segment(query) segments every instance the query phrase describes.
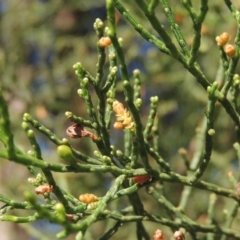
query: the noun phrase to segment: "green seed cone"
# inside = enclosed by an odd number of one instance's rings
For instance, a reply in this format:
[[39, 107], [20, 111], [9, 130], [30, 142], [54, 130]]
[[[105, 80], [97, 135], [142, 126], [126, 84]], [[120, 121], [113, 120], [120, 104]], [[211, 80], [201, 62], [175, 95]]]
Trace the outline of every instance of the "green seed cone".
[[70, 147], [65, 145], [60, 145], [59, 147], [58, 145], [57, 152], [58, 156], [64, 160], [65, 161], [69, 163], [74, 161], [74, 157], [72, 151]]

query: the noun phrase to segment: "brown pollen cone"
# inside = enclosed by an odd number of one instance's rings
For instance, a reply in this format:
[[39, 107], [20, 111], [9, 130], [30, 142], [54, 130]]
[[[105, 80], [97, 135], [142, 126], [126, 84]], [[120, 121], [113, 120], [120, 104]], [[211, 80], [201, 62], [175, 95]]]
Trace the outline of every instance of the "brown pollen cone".
[[67, 128], [66, 132], [69, 137], [74, 138], [90, 137], [91, 139], [95, 141], [98, 140], [98, 137], [91, 132], [86, 129], [81, 125], [77, 123], [78, 124], [73, 124], [73, 125]]

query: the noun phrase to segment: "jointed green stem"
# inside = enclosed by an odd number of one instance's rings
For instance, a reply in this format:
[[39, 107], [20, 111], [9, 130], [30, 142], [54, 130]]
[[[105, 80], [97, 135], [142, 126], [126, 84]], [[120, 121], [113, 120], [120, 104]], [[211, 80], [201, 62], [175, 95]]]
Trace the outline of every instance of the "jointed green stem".
[[9, 155], [11, 158], [15, 157], [15, 149], [13, 135], [12, 133], [10, 120], [8, 110], [7, 104], [4, 99], [2, 93], [2, 89], [0, 85], [0, 127], [1, 133], [4, 135], [0, 138], [5, 138], [5, 143], [4, 143]]
[[118, 41], [116, 34], [115, 18], [114, 1], [108, 0], [107, 3], [107, 10], [109, 22], [109, 30], [108, 34], [112, 41], [112, 43], [118, 56], [119, 63], [122, 76], [122, 77], [124, 81], [124, 89], [125, 99], [133, 116], [135, 124], [136, 124], [136, 136], [138, 139], [140, 148], [140, 152], [144, 166], [147, 168], [145, 169], [150, 169], [150, 165], [149, 165], [147, 153], [145, 148], [143, 135], [142, 132], [142, 126], [139, 114], [133, 100], [133, 90], [129, 82], [129, 78], [123, 51]]

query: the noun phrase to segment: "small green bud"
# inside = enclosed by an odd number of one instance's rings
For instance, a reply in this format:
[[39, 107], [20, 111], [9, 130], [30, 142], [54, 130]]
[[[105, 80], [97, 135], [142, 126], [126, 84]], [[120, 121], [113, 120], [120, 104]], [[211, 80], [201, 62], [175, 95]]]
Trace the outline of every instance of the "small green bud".
[[[114, 100], [114, 99], [110, 97], [111, 98], [107, 98], [107, 103], [111, 105], [112, 105], [112, 104]], [[108, 96], [108, 95], [107, 94], [107, 96]]]
[[233, 145], [233, 146], [237, 151], [240, 147], [240, 144], [237, 142], [236, 141]]
[[84, 85], [85, 86], [88, 84], [89, 80], [89, 79], [85, 77], [85, 79], [84, 77], [82, 81]]
[[70, 141], [66, 138], [64, 138], [63, 137], [62, 142], [63, 145], [67, 145], [69, 142]]
[[63, 204], [61, 203], [57, 203], [54, 207], [56, 211], [57, 215], [57, 220], [60, 222], [65, 222], [66, 218], [66, 212]]
[[98, 202], [95, 202], [88, 204], [87, 207], [88, 210], [93, 210], [97, 207], [99, 203]]
[[69, 146], [65, 145], [60, 145], [59, 147], [58, 145], [57, 152], [58, 156], [64, 160], [65, 161], [70, 163], [74, 161], [75, 160], [71, 149]]
[[141, 98], [137, 98], [135, 102], [135, 106], [139, 109], [141, 107], [142, 103], [142, 99]]
[[102, 20], [98, 18], [97, 18], [95, 22], [94, 21], [94, 25], [93, 25], [95, 30], [98, 30], [103, 28], [104, 26], [104, 24]]
[[167, 13], [169, 13], [169, 8], [165, 7], [167, 8], [164, 8], [164, 12]]
[[81, 63], [79, 62], [78, 62], [73, 65], [73, 69], [76, 70], [82, 67]]
[[126, 87], [128, 87], [130, 85], [129, 82], [130, 81], [124, 80], [123, 82], [123, 86]]
[[35, 151], [31, 150], [30, 150], [26, 153], [29, 155], [35, 157]]
[[95, 122], [93, 122], [92, 125], [94, 128], [97, 128], [97, 123]]
[[158, 96], [154, 96], [150, 98], [150, 101], [153, 103], [157, 103], [158, 101]]
[[34, 133], [33, 130], [28, 130], [27, 134], [29, 138], [30, 137], [34, 137]]
[[234, 81], [239, 80], [240, 80], [239, 74], [234, 74], [233, 79]]
[[35, 178], [28, 178], [28, 180], [27, 180], [30, 184], [34, 184], [35, 182]]
[[106, 26], [104, 30], [107, 35], [111, 34], [110, 33], [110, 29], [107, 27]]
[[123, 38], [118, 38], [118, 43], [119, 41], [120, 46], [123, 46]]
[[150, 152], [154, 152], [154, 149], [152, 147], [148, 150], [150, 150]]
[[37, 174], [36, 178], [41, 179], [42, 179], [42, 174], [38, 173], [40, 174]]
[[209, 129], [208, 132], [209, 135], [212, 136], [215, 134], [215, 130], [213, 129]]
[[114, 145], [110, 145], [110, 148], [113, 150], [115, 150], [115, 146]]
[[101, 157], [101, 153], [99, 151], [95, 150], [94, 153], [95, 156], [97, 157]]
[[22, 127], [24, 130], [28, 130], [29, 128], [29, 126], [27, 122], [25, 121], [23, 122], [22, 123]]
[[24, 198], [29, 202], [35, 202], [35, 198], [33, 194], [30, 192], [26, 191], [25, 193], [24, 191]]
[[65, 214], [65, 209], [62, 203], [57, 203], [54, 207], [54, 208], [57, 212], [61, 214]]
[[211, 85], [213, 86], [208, 86], [207, 89], [207, 91], [209, 95], [209, 97], [214, 97], [215, 91], [216, 91], [218, 87], [218, 83], [216, 81]]
[[79, 73], [80, 75], [79, 70], [75, 70], [75, 73], [78, 77]]
[[31, 114], [25, 113], [24, 112], [23, 118], [24, 122], [25, 120], [26, 122], [31, 120], [33, 118], [29, 115]]
[[240, 80], [238, 79], [236, 79], [236, 81], [235, 79], [233, 84], [235, 87], [239, 85], [240, 84]]
[[116, 154], [118, 157], [122, 157], [123, 155], [122, 151], [118, 150], [117, 149]]
[[78, 93], [79, 96], [83, 98], [84, 97], [84, 93], [83, 89], [78, 89], [77, 93]]
[[103, 162], [107, 165], [111, 165], [112, 161], [111, 163], [111, 158], [107, 156], [103, 156], [102, 159]]
[[216, 90], [218, 87], [218, 82], [216, 80], [212, 85], [212, 87]]
[[207, 88], [207, 92], [210, 93], [211, 91], [211, 86], [208, 86]]
[[140, 74], [140, 70], [139, 69], [135, 69], [133, 72], [134, 77], [139, 77]]
[[106, 94], [108, 98], [114, 98], [114, 92], [111, 90], [109, 90]]
[[114, 53], [110, 53], [109, 55], [109, 59], [112, 60], [114, 60], [116, 58], [116, 54]]
[[94, 23], [93, 26], [96, 31], [104, 27], [103, 21], [99, 18], [97, 18]]
[[65, 116], [68, 118], [72, 117], [73, 115], [73, 113], [71, 112], [65, 112]]
[[39, 175], [38, 173], [35, 179], [35, 184], [38, 185], [42, 184], [43, 180], [43, 178], [42, 174], [39, 173]]
[[111, 68], [110, 73], [111, 75], [115, 75], [116, 74], [118, 69], [117, 68], [116, 66], [115, 66]]

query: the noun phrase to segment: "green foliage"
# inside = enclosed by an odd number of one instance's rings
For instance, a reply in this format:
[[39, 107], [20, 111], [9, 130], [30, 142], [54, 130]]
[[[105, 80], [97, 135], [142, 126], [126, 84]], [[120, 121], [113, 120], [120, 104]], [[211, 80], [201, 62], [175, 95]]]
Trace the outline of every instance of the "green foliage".
[[[240, 20], [239, 3], [228, 0], [222, 2], [202, 0], [197, 3], [186, 0], [177, 3], [170, 0], [140, 0], [130, 1], [106, 0], [107, 21], [96, 19], [93, 25], [96, 34], [89, 36], [78, 45], [77, 37], [68, 38], [72, 31], [61, 28], [56, 17], [56, 25], [62, 30], [57, 39], [55, 49], [59, 49], [69, 40], [69, 49], [78, 50], [85, 47], [83, 41], [90, 48], [95, 46], [97, 50], [96, 61], [96, 69], [94, 69], [92, 56], [74, 64], [71, 72], [67, 66], [81, 56], [70, 54], [41, 68], [42, 73], [50, 77], [47, 93], [36, 94], [41, 105], [35, 107], [37, 100], [30, 104], [30, 98], [26, 97], [28, 113], [23, 113], [22, 130], [17, 117], [11, 122], [12, 114], [9, 93], [16, 90], [20, 85], [28, 97], [27, 89], [14, 81], [19, 77], [14, 69], [21, 63], [11, 55], [7, 56], [16, 40], [10, 40], [1, 56], [0, 68], [7, 72], [3, 77], [0, 95], [0, 140], [2, 144], [0, 150], [1, 166], [6, 167], [6, 161], [20, 164], [29, 171], [28, 183], [21, 185], [22, 190], [15, 194], [8, 189], [6, 194], [0, 193], [0, 220], [15, 223], [31, 224], [43, 219], [62, 227], [56, 235], [59, 240], [73, 237], [78, 240], [83, 239], [157, 239], [157, 229], [161, 229], [166, 240], [178, 233], [184, 233], [186, 239], [240, 239], [239, 223], [240, 184], [239, 180], [240, 158], [239, 86], [240, 80], [237, 70], [240, 51]], [[44, 24], [50, 15], [57, 12], [62, 5], [48, 1], [49, 13], [34, 16], [30, 14], [30, 26], [42, 26], [42, 33], [48, 34]], [[141, 51], [139, 44], [145, 39], [150, 49], [141, 61], [144, 67], [143, 72], [137, 69], [130, 73], [129, 68], [131, 62]], [[78, 85], [69, 80], [65, 87], [55, 81], [62, 66], [72, 79], [78, 79]], [[219, 44], [214, 39], [223, 32], [229, 32], [232, 50], [229, 54], [226, 47], [229, 43]], [[39, 140], [41, 133], [45, 137], [44, 141], [51, 142], [52, 153], [45, 154]], [[57, 113], [57, 118], [46, 117], [40, 110], [47, 108], [48, 102], [52, 111]], [[83, 202], [78, 196], [87, 192], [98, 195], [94, 198], [89, 197]], [[29, 143], [27, 147], [19, 141], [18, 132], [23, 139], [22, 131]], [[80, 6], [73, 0], [64, 7], [76, 9]], [[30, 10], [37, 7], [40, 12], [42, 5], [36, 2], [29, 5]], [[64, 118], [73, 123], [66, 131], [66, 139]], [[12, 176], [4, 175], [4, 182], [11, 182]], [[85, 106], [86, 111], [75, 106]], [[36, 115], [42, 120], [36, 120], [32, 115]], [[23, 28], [24, 24], [19, 21], [19, 27]], [[82, 9], [89, 9], [88, 3]], [[75, 100], [73, 92], [79, 95]]]

